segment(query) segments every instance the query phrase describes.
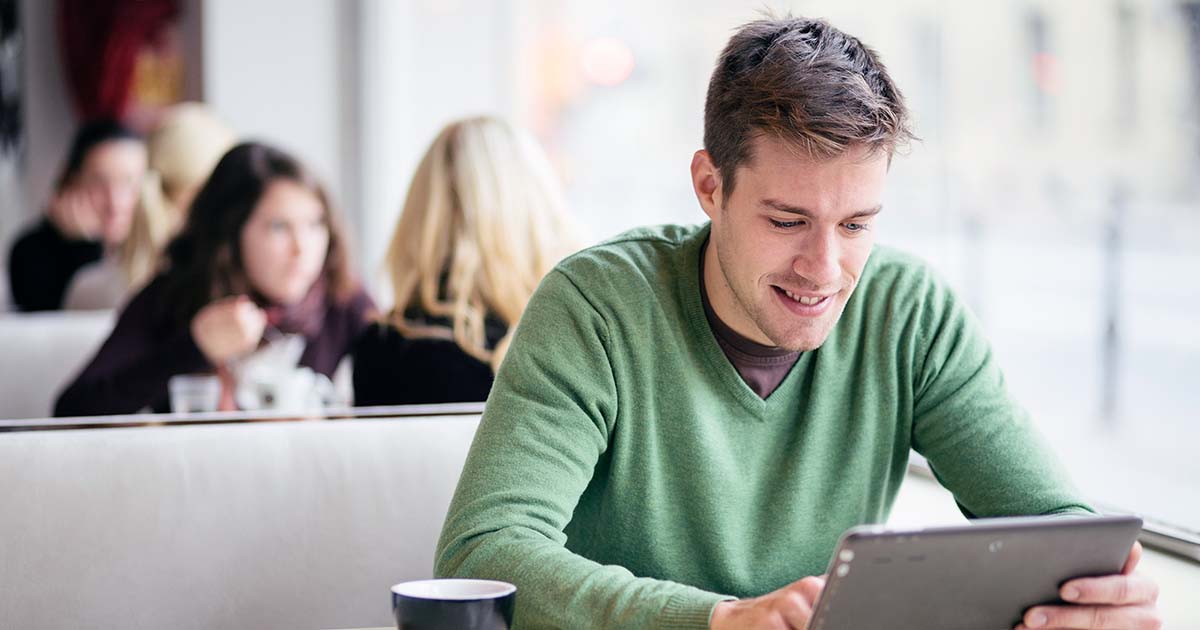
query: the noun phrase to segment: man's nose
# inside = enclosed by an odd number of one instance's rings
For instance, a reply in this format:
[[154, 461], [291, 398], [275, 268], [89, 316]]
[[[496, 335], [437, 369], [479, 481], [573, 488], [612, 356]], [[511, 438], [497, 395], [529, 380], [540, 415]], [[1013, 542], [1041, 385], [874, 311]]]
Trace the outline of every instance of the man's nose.
[[836, 287], [841, 277], [840, 258], [840, 247], [835, 234], [827, 233], [813, 233], [801, 243], [800, 249], [793, 260], [793, 271], [798, 275], [808, 280], [815, 285], [814, 290]]

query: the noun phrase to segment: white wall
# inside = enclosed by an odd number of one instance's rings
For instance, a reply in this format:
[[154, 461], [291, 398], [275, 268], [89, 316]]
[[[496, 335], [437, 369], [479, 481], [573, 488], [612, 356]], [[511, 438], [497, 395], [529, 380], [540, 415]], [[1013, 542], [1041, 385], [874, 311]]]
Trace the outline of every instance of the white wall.
[[8, 192], [4, 193], [2, 217], [4, 253], [6, 262], [8, 238], [35, 215], [47, 198], [76, 125], [61, 66], [54, 19], [56, 3], [39, 0], [21, 0], [18, 7], [24, 40], [23, 115], [26, 149], [23, 177], [24, 198], [10, 199]]
[[367, 268], [366, 279], [383, 303], [390, 301], [378, 274], [412, 174], [424, 151], [442, 126], [458, 117], [487, 113], [511, 116], [513, 109], [511, 54], [514, 12], [510, 0], [485, 3], [360, 0], [359, 57], [361, 61], [360, 119], [362, 168], [357, 181], [362, 190], [361, 259]]
[[339, 172], [339, 90], [343, 89], [336, 62], [340, 43], [335, 27], [340, 4], [329, 0], [258, 0], [249, 3], [236, 0], [205, 0], [203, 7], [203, 73], [206, 99], [244, 135], [276, 144], [293, 152], [317, 172], [337, 198], [343, 190]]
[[258, 0], [249, 3], [236, 0], [204, 0], [202, 25], [204, 98], [248, 139], [267, 141], [296, 155], [319, 176], [346, 217], [357, 240], [361, 232], [360, 210], [358, 96], [358, 28], [359, 0]]

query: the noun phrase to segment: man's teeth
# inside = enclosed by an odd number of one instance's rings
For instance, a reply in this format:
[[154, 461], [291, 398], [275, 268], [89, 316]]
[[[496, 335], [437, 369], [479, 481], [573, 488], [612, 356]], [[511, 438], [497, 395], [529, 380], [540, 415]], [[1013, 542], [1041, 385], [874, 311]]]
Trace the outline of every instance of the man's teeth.
[[795, 301], [805, 305], [815, 305], [826, 299], [823, 297], [809, 297], [796, 295], [789, 291], [785, 290], [784, 291], [787, 296]]

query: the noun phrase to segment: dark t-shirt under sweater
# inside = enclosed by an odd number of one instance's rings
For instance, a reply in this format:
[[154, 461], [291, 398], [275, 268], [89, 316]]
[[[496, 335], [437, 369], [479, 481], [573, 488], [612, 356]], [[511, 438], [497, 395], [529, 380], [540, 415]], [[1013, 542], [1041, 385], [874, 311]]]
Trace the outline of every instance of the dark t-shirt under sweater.
[[761, 398], [766, 399], [779, 385], [789, 373], [801, 355], [801, 351], [790, 351], [782, 348], [762, 345], [738, 333], [722, 321], [711, 306], [704, 280], [706, 244], [701, 248], [699, 267], [699, 279], [701, 299], [707, 321], [720, 347], [746, 384]]

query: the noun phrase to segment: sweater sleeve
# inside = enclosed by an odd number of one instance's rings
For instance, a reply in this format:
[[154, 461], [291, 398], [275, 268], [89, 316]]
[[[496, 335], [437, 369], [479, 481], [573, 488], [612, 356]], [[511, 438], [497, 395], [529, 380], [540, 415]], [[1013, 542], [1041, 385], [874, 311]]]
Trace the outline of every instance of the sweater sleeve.
[[915, 379], [913, 447], [925, 457], [938, 480], [953, 493], [961, 510], [968, 518], [1092, 511], [1069, 481], [1051, 448], [1034, 427], [1026, 410], [1010, 396], [1000, 369], [979, 323], [945, 286], [932, 281], [925, 287]]
[[162, 336], [153, 316], [160, 308], [160, 284], [152, 283], [132, 299], [120, 316], [114, 330], [85, 369], [60, 395], [54, 409], [55, 416], [87, 416], [135, 413], [147, 407], [166, 409], [167, 383], [175, 375], [209, 371], [213, 369], [195, 343], [187, 327]]
[[617, 389], [606, 322], [565, 274], [555, 270], [545, 279], [529, 303], [501, 367], [448, 514], [438, 546], [436, 574], [442, 577], [469, 577], [505, 580], [518, 586], [514, 628], [666, 628], [707, 628], [712, 608], [725, 597], [682, 584], [638, 577], [623, 567], [602, 565], [567, 550], [564, 530], [606, 447], [617, 417]]

